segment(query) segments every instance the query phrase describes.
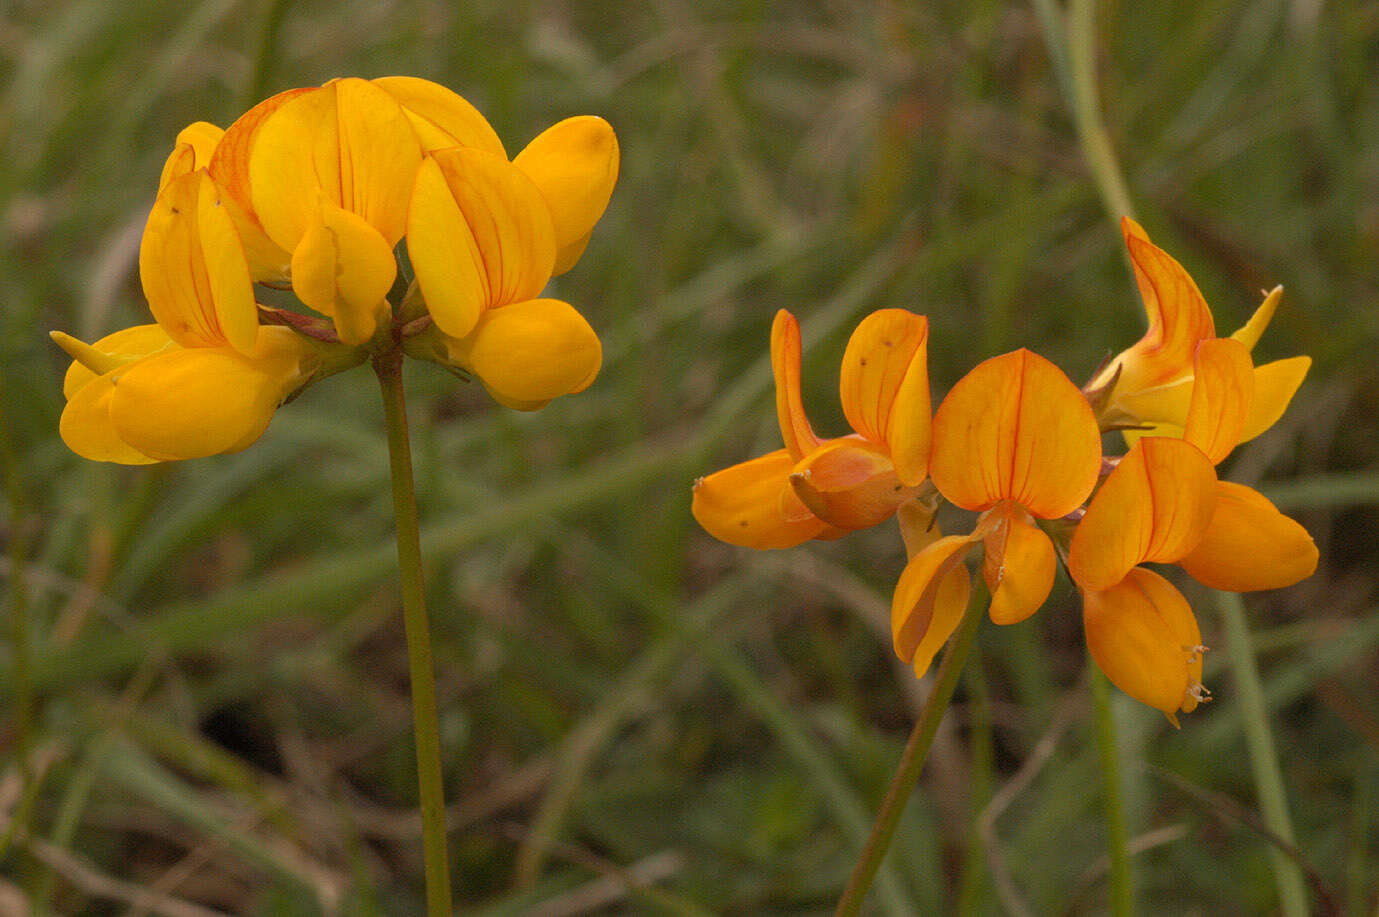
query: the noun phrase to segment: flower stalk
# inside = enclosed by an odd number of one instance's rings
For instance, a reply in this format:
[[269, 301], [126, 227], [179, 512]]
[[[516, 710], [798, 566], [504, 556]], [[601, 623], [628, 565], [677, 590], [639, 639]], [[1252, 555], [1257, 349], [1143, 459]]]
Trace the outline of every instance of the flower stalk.
[[394, 504], [402, 602], [408, 652], [423, 838], [428, 917], [450, 917], [452, 912], [438, 720], [428, 616], [425, 604], [418, 517], [402, 376], [402, 351], [396, 344], [373, 357], [373, 366], [379, 380], [384, 404]]
[[940, 723], [947, 711], [961, 674], [974, 643], [979, 624], [987, 609], [989, 594], [983, 579], [976, 577], [961, 623], [947, 650], [936, 675], [933, 688], [926, 701], [909, 739], [866, 844], [835, 910], [835, 917], [853, 917], [860, 912], [871, 883], [889, 848], [902, 812], [919, 777]]
[[1088, 668], [1094, 704], [1094, 728], [1101, 772], [1111, 883], [1110, 912], [1117, 917], [1132, 917], [1135, 911], [1133, 875], [1130, 862], [1116, 726], [1112, 709], [1109, 685], [1106, 677], [1095, 664]]

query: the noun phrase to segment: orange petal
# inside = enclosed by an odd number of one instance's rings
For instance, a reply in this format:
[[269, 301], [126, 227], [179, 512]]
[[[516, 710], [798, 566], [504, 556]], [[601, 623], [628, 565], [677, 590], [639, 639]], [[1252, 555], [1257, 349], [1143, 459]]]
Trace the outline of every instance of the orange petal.
[[215, 148], [226, 131], [209, 122], [197, 121], [185, 128], [177, 135], [173, 151], [165, 163], [159, 182], [160, 191], [173, 179], [208, 166]]
[[1008, 502], [995, 508], [991, 512], [1003, 515], [1005, 519], [985, 536], [984, 574], [992, 594], [989, 614], [993, 622], [1001, 625], [1018, 623], [1036, 612], [1048, 597], [1055, 577], [1057, 562], [1054, 547], [1047, 535], [1033, 523], [1027, 514]]
[[153, 315], [175, 341], [187, 347], [231, 345], [243, 353], [252, 350], [257, 333], [258, 315], [249, 270], [234, 222], [221, 200], [220, 191], [204, 169], [172, 180], [157, 198], [146, 225], [140, 248], [140, 278]]
[[1217, 482], [1215, 509], [1205, 534], [1193, 550], [1179, 561], [1184, 569], [1201, 583], [1215, 589], [1239, 592], [1283, 588], [1312, 575], [1318, 563], [1318, 552], [1309, 534], [1300, 524], [1278, 511], [1270, 501], [1252, 488], [1229, 482]]
[[114, 377], [120, 370], [114, 371], [91, 379], [71, 394], [60, 419], [59, 432], [64, 442], [76, 454], [89, 460], [134, 465], [149, 464], [157, 461], [124, 441], [119, 435], [110, 414], [110, 403], [115, 392]]
[[64, 397], [70, 400], [83, 387], [108, 372], [164, 349], [176, 347], [162, 327], [156, 324], [146, 324], [119, 330], [89, 345], [61, 332], [49, 332], [52, 339], [73, 358], [74, 362], [70, 365], [64, 377], [63, 389]]
[[1216, 500], [1215, 471], [1207, 457], [1196, 447], [1180, 439], [1161, 437], [1141, 437], [1103, 484], [1073, 534], [1067, 565], [1071, 576], [1087, 592], [1107, 589], [1122, 579], [1133, 567], [1142, 562], [1175, 562], [1197, 545], [1206, 533]]
[[802, 342], [798, 322], [791, 313], [783, 309], [778, 311], [773, 322], [770, 348], [775, 385], [777, 414], [785, 447], [797, 463], [818, 446], [820, 442], [812, 430], [804, 410], [801, 391]]
[[382, 89], [399, 102], [412, 124], [426, 152], [453, 146], [474, 147], [506, 158], [506, 152], [500, 139], [484, 116], [469, 102], [448, 88], [428, 80], [407, 76], [392, 76], [371, 80], [373, 85]]
[[1186, 441], [1198, 447], [1214, 465], [1219, 464], [1237, 445], [1249, 414], [1254, 393], [1254, 373], [1248, 349], [1240, 342], [1229, 338], [1200, 341], [1194, 360], [1194, 380], [1184, 435]]
[[1280, 302], [1283, 290], [1282, 286], [1276, 286], [1267, 296], [1246, 324], [1230, 336], [1241, 343], [1251, 352], [1256, 345], [1272, 319]]
[[900, 309], [883, 309], [872, 313], [863, 319], [851, 336], [843, 358], [840, 377], [841, 400], [845, 415], [855, 431], [874, 443], [886, 445], [895, 399], [913, 363], [918, 359], [927, 375], [928, 318]]
[[980, 512], [1003, 500], [1014, 500], [1038, 518], [1059, 518], [1080, 506], [1095, 485], [1100, 468], [1101, 448], [1097, 422], [1086, 399], [1058, 368], [1044, 358], [1024, 349], [982, 362], [955, 385], [937, 411], [933, 421], [933, 447], [929, 471], [935, 485], [946, 498], [960, 507]]
[[788, 480], [801, 501], [816, 516], [837, 527], [852, 530], [873, 526], [890, 518], [901, 504], [909, 500], [914, 491], [899, 482], [889, 456], [879, 447], [857, 437], [845, 437], [823, 443], [796, 465]]
[[533, 180], [550, 209], [555, 230], [558, 252], [554, 273], [558, 275], [570, 269], [583, 251], [593, 228], [607, 207], [619, 171], [619, 150], [616, 136], [607, 121], [595, 116], [578, 116], [561, 121], [544, 131], [513, 159], [513, 164]]
[[583, 390], [592, 382], [600, 367], [602, 355], [600, 339], [584, 317], [568, 303], [552, 299], [536, 299], [488, 310], [468, 337], [450, 343], [451, 360], [472, 370], [497, 401], [516, 410], [536, 410], [558, 396]]
[[1241, 435], [1241, 441], [1249, 441], [1272, 427], [1282, 415], [1307, 374], [1312, 360], [1304, 355], [1262, 364], [1254, 369], [1253, 383], [1253, 396], [1248, 417], [1245, 422]]
[[1125, 693], [1162, 712], [1177, 726], [1176, 714], [1179, 710], [1190, 712], [1198, 703], [1196, 691], [1200, 686], [1202, 666], [1201, 637], [1197, 622], [1186, 600], [1167, 580], [1146, 568], [1135, 568], [1120, 582], [1108, 589], [1084, 594], [1084, 624], [1088, 645], [1094, 660], [1111, 681]]
[[1147, 315], [1149, 327], [1142, 339], [1120, 355], [1108, 365], [1101, 378], [1106, 378], [1119, 367], [1121, 374], [1113, 398], [1122, 393], [1131, 393], [1167, 383], [1191, 373], [1194, 353], [1198, 341], [1215, 336], [1214, 323], [1209, 309], [1196, 284], [1181, 264], [1151, 242], [1140, 226], [1128, 218], [1122, 220], [1123, 233]]
[[917, 676], [923, 676], [939, 648], [944, 644], [960, 622], [970, 592], [970, 578], [962, 562], [972, 544], [971, 536], [947, 536], [937, 540], [911, 558], [897, 584], [893, 597], [891, 624], [895, 651], [901, 660], [913, 665]]
[[293, 290], [303, 303], [319, 312], [331, 316], [341, 341], [352, 346], [362, 345], [373, 337], [380, 318], [386, 318], [388, 308], [385, 298], [394, 281], [397, 268], [391, 246], [373, 226], [355, 214], [322, 200], [317, 216], [310, 222], [293, 252], [291, 265]]
[[[696, 480], [694, 485], [692, 508], [693, 516], [710, 535], [726, 543], [759, 549], [771, 549], [792, 547], [817, 536], [826, 529], [826, 524], [813, 516], [795, 499], [787, 481], [795, 462], [786, 450], [781, 449]], [[798, 507], [789, 519], [782, 510], [783, 496]]]
[[257, 104], [234, 122], [226, 131], [213, 151], [208, 168], [213, 178], [239, 206], [242, 212], [251, 217], [255, 226], [262, 227], [254, 213], [250, 187], [249, 160], [259, 129], [267, 118], [289, 101], [303, 94], [319, 92], [319, 88], [307, 87], [288, 90], [277, 94]]

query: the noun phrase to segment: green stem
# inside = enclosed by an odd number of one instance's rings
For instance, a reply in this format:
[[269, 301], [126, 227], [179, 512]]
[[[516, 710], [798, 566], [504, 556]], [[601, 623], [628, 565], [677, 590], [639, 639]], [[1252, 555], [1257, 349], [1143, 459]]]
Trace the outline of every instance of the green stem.
[[395, 512], [402, 601], [408, 650], [424, 847], [425, 876], [429, 917], [451, 917], [451, 900], [437, 709], [428, 620], [425, 602], [418, 519], [402, 377], [402, 350], [394, 347], [374, 357], [373, 366], [379, 378], [385, 410]]
[[1111, 708], [1111, 698], [1107, 679], [1094, 662], [1088, 662], [1094, 703], [1094, 726], [1099, 755], [1110, 866], [1111, 893], [1110, 910], [1117, 917], [1130, 917], [1134, 912], [1134, 888], [1128, 849], [1128, 839], [1123, 801], [1123, 791], [1115, 720]]
[[[1267, 709], [1245, 617], [1244, 602], [1238, 594], [1222, 592], [1218, 596], [1226, 631], [1228, 655], [1241, 705], [1244, 729], [1262, 816], [1265, 824], [1277, 837], [1294, 845], [1294, 835], [1282, 776], [1274, 749]], [[1282, 914], [1286, 917], [1301, 917], [1309, 913], [1308, 898], [1297, 862], [1282, 849], [1273, 846], [1270, 851]]]
[[934, 737], [952, 698], [962, 670], [973, 645], [980, 620], [985, 612], [989, 594], [982, 578], [978, 577], [956, 634], [951, 638], [931, 691], [915, 725], [866, 844], [835, 910], [835, 917], [853, 917], [860, 912], [872, 881], [888, 850], [903, 810], [918, 779]]
[[[1096, 66], [1096, 32], [1093, 16], [1095, 0], [1070, 0], [1066, 26], [1066, 44], [1062, 45], [1061, 52], [1067, 63], [1073, 96], [1071, 102], [1080, 143], [1104, 204], [1113, 220], [1118, 224], [1121, 216], [1134, 217], [1133, 205], [1098, 104]], [[1051, 35], [1050, 43], [1059, 43], [1059, 39]]]

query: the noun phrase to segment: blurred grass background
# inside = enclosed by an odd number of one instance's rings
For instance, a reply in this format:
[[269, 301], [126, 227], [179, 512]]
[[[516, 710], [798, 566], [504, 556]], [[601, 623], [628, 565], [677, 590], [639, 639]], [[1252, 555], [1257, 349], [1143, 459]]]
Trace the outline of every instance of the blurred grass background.
[[[846, 880], [924, 692], [891, 652], [887, 607], [904, 556], [893, 526], [787, 552], [759, 555], [710, 541], [687, 514], [693, 478], [778, 445], [765, 347], [773, 312], [788, 307], [804, 324], [806, 402], [820, 432], [841, 432], [836, 369], [848, 331], [869, 310], [896, 305], [929, 314], [935, 399], [978, 360], [1024, 344], [1049, 356], [1080, 381], [1144, 326], [1115, 223], [1101, 203], [1035, 5], [995, 3], [693, 2], [146, 0], [20, 1], [0, 16], [0, 316], [5, 627], [0, 643], [0, 914], [411, 914], [421, 910], [419, 830], [381, 409], [367, 371], [329, 379], [279, 413], [265, 438], [243, 454], [133, 471], [80, 461], [56, 437], [65, 360], [45, 337], [55, 327], [90, 339], [147, 319], [136, 271], [138, 237], [175, 131], [197, 118], [225, 125], [261, 95], [342, 75], [415, 74], [445, 83], [476, 103], [514, 152], [549, 123], [579, 112], [608, 117], [622, 141], [622, 179], [585, 258], [555, 285], [603, 334], [606, 368], [589, 392], [519, 416], [428, 364], [408, 372], [435, 644], [457, 899], [478, 914], [826, 914]], [[1297, 588], [1244, 599], [1313, 911], [1374, 914], [1379, 894], [1379, 435], [1379, 6], [1364, 0], [1172, 0], [1097, 5], [1094, 50], [1106, 125], [1142, 223], [1192, 271], [1226, 332], [1245, 320], [1264, 287], [1285, 284], [1285, 306], [1261, 346], [1265, 357], [1312, 354], [1312, 375], [1279, 427], [1235, 453], [1226, 477], [1259, 485], [1314, 533], [1323, 565]], [[1012, 628], [987, 627], [871, 902], [876, 913], [1103, 913], [1108, 906], [1105, 836], [1077, 599], [1064, 581], [1038, 617]], [[1138, 897], [1146, 914], [1266, 914], [1279, 909], [1231, 672], [1215, 652], [1206, 671], [1217, 700], [1173, 729], [1156, 712], [1115, 696]], [[1215, 598], [1190, 591], [1209, 646], [1227, 640]]]

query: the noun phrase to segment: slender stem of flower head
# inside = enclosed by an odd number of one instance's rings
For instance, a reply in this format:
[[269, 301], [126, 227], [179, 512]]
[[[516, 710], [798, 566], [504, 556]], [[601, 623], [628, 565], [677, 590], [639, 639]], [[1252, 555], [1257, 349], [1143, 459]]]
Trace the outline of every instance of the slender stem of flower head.
[[437, 710], [428, 617], [425, 605], [418, 518], [401, 370], [402, 351], [393, 346], [372, 360], [379, 379], [384, 403], [390, 458], [403, 609], [409, 661], [423, 834], [426, 885], [429, 917], [451, 917], [451, 899]]
[[[1244, 602], [1237, 593], [1217, 593], [1226, 632], [1227, 652], [1241, 705], [1243, 724], [1262, 816], [1265, 824], [1277, 837], [1291, 844], [1295, 841], [1283, 780], [1274, 748], [1266, 705], [1245, 617]], [[1296, 861], [1275, 846], [1270, 851], [1281, 911], [1286, 917], [1300, 917], [1310, 912], [1302, 874]]]
[[873, 879], [888, 850], [903, 810], [919, 777], [936, 732], [948, 707], [974, 642], [980, 621], [986, 611], [989, 595], [983, 577], [977, 576], [966, 611], [955, 635], [951, 638], [929, 695], [914, 727], [866, 844], [835, 910], [835, 917], [850, 917], [859, 913]]
[[[1083, 151], [1104, 203], [1114, 223], [1118, 226], [1121, 216], [1134, 217], [1133, 205], [1098, 104], [1095, 56], [1096, 50], [1096, 32], [1094, 22], [1094, 0], [1070, 0], [1066, 25], [1066, 44], [1061, 43], [1069, 69], [1069, 84], [1072, 90], [1070, 102]], [[1062, 38], [1049, 35], [1050, 45]]]
[[1130, 862], [1116, 727], [1111, 707], [1111, 698], [1107, 679], [1097, 666], [1089, 660], [1088, 666], [1094, 703], [1094, 727], [1100, 762], [1111, 881], [1111, 913], [1117, 917], [1130, 917], [1135, 911], [1134, 882]]

